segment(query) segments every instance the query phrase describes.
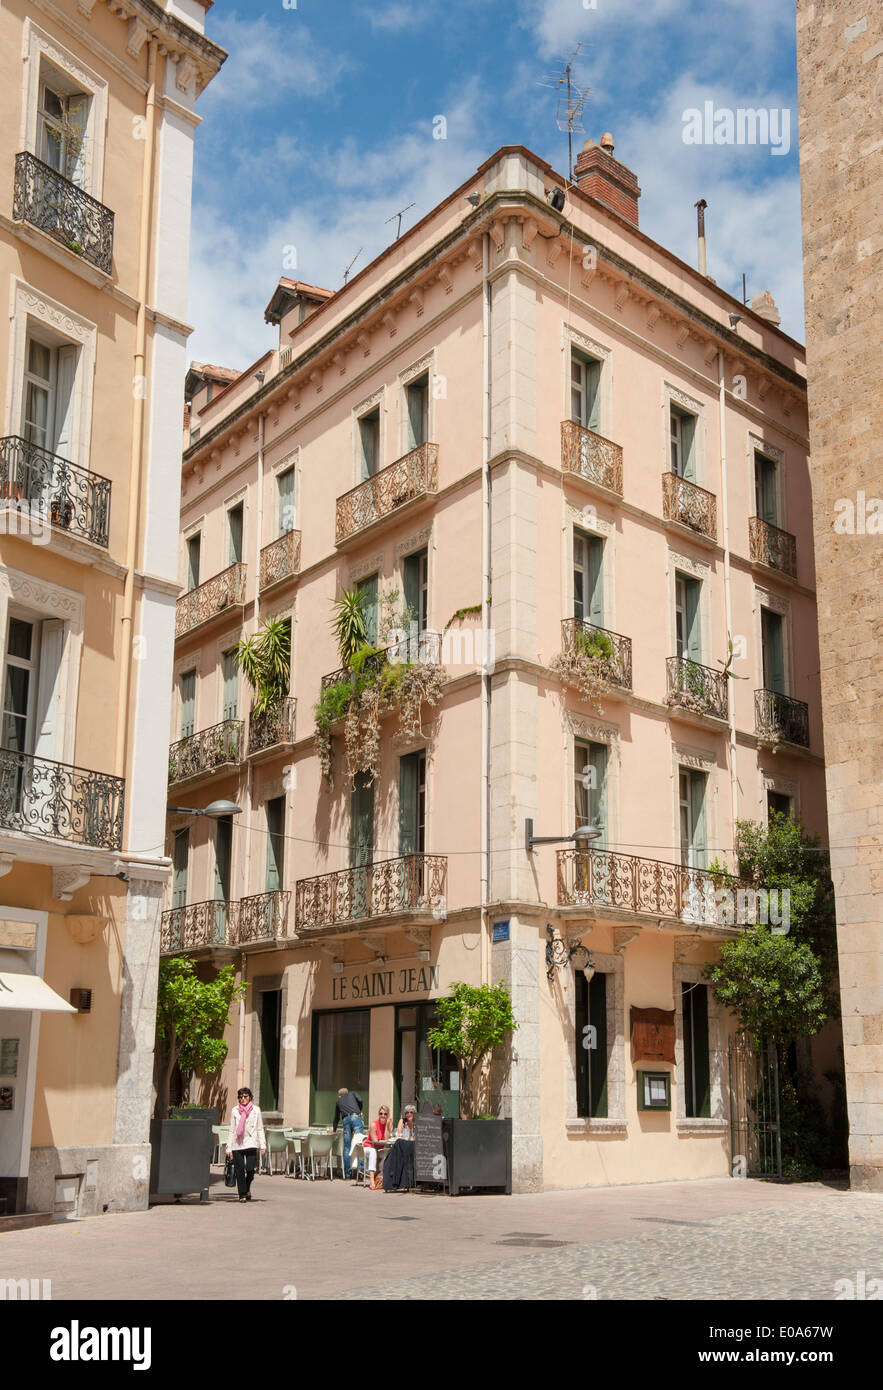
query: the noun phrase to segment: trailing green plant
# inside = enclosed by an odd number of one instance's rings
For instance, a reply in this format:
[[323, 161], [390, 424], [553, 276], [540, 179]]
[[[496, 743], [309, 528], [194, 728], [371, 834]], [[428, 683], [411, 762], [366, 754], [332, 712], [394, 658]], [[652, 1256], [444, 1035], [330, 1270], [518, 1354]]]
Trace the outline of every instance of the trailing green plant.
[[550, 663], [551, 668], [564, 682], [577, 690], [583, 700], [592, 705], [598, 714], [603, 713], [601, 698], [603, 692], [616, 680], [612, 662], [615, 652], [613, 643], [608, 635], [602, 632], [577, 626], [567, 649], [557, 654]]
[[427, 1040], [431, 1048], [448, 1051], [457, 1058], [461, 1072], [460, 1105], [462, 1118], [494, 1118], [488, 1109], [489, 1069], [487, 1065], [491, 1055], [519, 1027], [513, 1015], [511, 999], [504, 983], [475, 986], [460, 982], [453, 982], [449, 996], [437, 1001], [438, 1024], [427, 1031]]
[[[224, 965], [212, 981], [203, 982], [198, 978], [193, 960], [185, 955], [160, 960], [157, 1002], [157, 1033], [160, 1045], [161, 1063], [155, 1113], [157, 1118], [165, 1119], [168, 1115], [172, 1077], [176, 1067], [184, 1078], [197, 1071], [210, 1075], [220, 1072], [229, 1048], [223, 1038], [224, 1027], [228, 1024], [231, 1004], [245, 993], [246, 985], [236, 983], [233, 965]], [[178, 1101], [187, 1101], [189, 1097], [186, 1090]]]
[[237, 668], [241, 670], [253, 694], [253, 713], [260, 715], [277, 708], [288, 693], [290, 681], [291, 641], [291, 624], [289, 619], [268, 618], [255, 634], [240, 640], [234, 652]]
[[444, 627], [443, 631], [446, 632], [455, 622], [462, 621], [468, 617], [477, 616], [481, 617], [482, 611], [482, 603], [477, 603], [459, 609], [454, 612], [448, 620]]

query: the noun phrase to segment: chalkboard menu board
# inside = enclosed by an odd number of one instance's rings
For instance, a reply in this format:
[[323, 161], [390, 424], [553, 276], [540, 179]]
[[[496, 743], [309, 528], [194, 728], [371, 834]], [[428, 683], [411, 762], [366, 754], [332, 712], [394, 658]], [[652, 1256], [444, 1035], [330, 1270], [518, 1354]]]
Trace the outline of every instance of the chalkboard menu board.
[[426, 1114], [417, 1114], [415, 1118], [415, 1137], [414, 1142], [415, 1156], [415, 1181], [419, 1183], [430, 1183], [443, 1184], [447, 1178], [447, 1168], [443, 1145], [442, 1130], [443, 1119], [442, 1115]]

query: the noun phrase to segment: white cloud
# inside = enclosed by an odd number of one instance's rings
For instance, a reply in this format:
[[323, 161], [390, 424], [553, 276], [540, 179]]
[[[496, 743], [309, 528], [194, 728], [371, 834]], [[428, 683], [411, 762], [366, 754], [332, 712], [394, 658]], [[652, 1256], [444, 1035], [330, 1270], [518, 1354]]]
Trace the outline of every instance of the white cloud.
[[280, 7], [277, 18], [272, 20], [265, 16], [241, 19], [235, 10], [212, 25], [211, 38], [229, 51], [229, 55], [220, 72], [209, 86], [200, 103], [201, 114], [210, 110], [213, 123], [223, 119], [225, 113], [260, 106], [267, 108], [304, 97], [314, 98], [331, 90], [348, 63], [341, 53], [322, 51], [311, 37], [309, 31], [300, 21], [297, 10], [284, 10]]

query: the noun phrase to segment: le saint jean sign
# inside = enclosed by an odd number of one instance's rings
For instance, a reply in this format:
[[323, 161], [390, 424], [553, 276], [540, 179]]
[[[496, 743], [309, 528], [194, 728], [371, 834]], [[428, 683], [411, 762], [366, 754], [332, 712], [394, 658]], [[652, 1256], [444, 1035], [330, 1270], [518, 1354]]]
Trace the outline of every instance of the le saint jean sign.
[[397, 997], [402, 995], [427, 994], [440, 988], [439, 966], [406, 966], [387, 969], [372, 970], [347, 976], [341, 974], [332, 976], [332, 998], [334, 1002], [353, 1002]]

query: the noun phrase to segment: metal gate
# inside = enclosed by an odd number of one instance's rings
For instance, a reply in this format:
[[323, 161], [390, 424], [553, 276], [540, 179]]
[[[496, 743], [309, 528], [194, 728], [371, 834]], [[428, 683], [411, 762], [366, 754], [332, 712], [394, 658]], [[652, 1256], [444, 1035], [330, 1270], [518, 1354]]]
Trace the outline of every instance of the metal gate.
[[750, 1035], [741, 1032], [730, 1038], [728, 1045], [729, 1065], [729, 1093], [732, 1171], [734, 1176], [763, 1177], [782, 1177], [779, 1070], [776, 1048], [765, 1043], [756, 1046]]

